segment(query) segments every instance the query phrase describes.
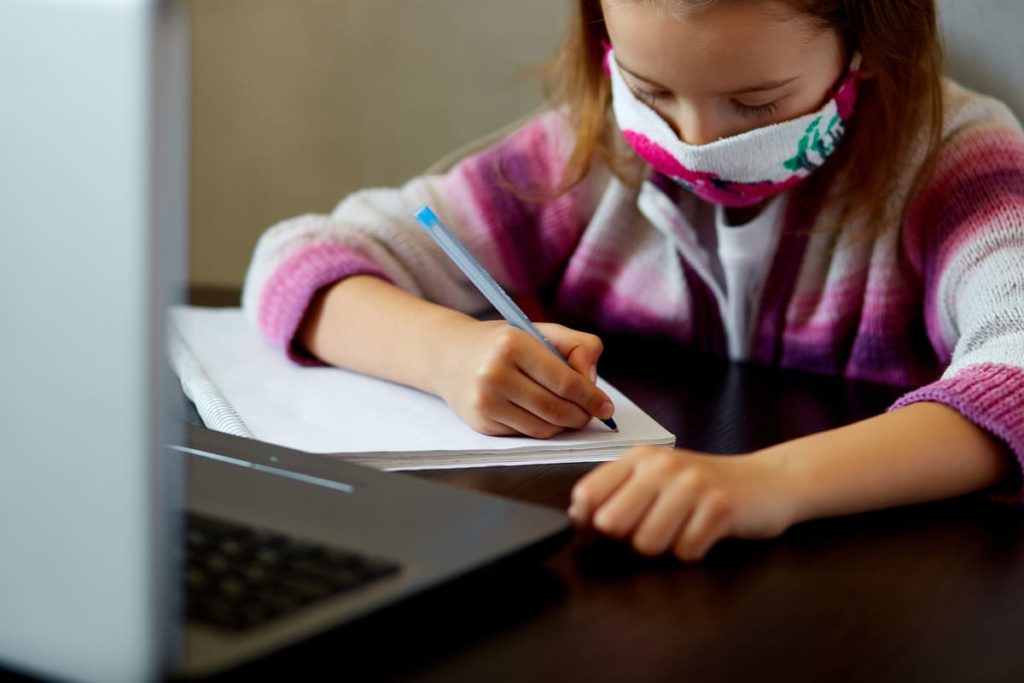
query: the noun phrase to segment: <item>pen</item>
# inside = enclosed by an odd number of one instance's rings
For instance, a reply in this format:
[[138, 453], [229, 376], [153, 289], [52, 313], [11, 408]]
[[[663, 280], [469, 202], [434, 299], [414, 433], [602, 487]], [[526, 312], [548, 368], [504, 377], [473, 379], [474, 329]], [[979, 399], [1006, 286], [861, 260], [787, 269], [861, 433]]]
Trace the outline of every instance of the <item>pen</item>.
[[[479, 262], [462, 244], [433, 211], [427, 206], [423, 206], [415, 213], [415, 217], [430, 236], [455, 263], [509, 324], [526, 332], [542, 343], [552, 352], [568, 364], [566, 360], [561, 354], [543, 335]], [[612, 418], [600, 420], [614, 431], [618, 431], [618, 427]]]

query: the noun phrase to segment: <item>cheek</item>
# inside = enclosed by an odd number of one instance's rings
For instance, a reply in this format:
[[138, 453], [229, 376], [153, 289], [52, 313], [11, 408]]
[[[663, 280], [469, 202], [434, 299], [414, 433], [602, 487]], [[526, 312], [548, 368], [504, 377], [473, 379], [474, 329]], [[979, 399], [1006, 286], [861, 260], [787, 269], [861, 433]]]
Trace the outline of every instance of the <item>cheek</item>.
[[792, 117], [800, 116], [816, 111], [825, 105], [834, 95], [846, 75], [847, 66], [837, 61], [826, 62], [827, 66], [818, 70], [807, 79], [807, 83], [795, 94], [793, 107], [794, 113]]
[[791, 119], [806, 115], [821, 109], [833, 95], [833, 91], [830, 83], [823, 88], [818, 88], [810, 89], [798, 94], [786, 108], [787, 112], [786, 119]]

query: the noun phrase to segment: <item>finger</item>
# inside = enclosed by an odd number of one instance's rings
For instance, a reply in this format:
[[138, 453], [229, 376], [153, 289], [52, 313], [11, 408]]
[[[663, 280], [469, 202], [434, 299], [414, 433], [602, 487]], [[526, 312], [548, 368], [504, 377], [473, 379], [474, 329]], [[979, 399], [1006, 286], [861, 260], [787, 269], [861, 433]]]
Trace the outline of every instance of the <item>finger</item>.
[[680, 534], [693, 513], [694, 501], [694, 491], [685, 481], [673, 480], [663, 488], [633, 536], [633, 544], [637, 551], [644, 555], [655, 556], [666, 552]]
[[495, 421], [509, 428], [516, 434], [520, 434], [539, 439], [548, 439], [563, 431], [564, 427], [547, 422], [531, 412], [510, 401], [505, 401], [490, 417]]
[[582, 428], [590, 422], [592, 416], [576, 404], [560, 397], [539, 384], [531, 377], [520, 373], [518, 378], [505, 389], [505, 394], [508, 400], [547, 423], [563, 428]]
[[482, 434], [493, 436], [507, 436], [516, 435], [520, 433], [516, 430], [504, 424], [482, 415], [476, 415], [467, 419], [467, 424], [476, 431]]
[[696, 561], [704, 557], [710, 548], [727, 533], [731, 517], [730, 507], [721, 496], [708, 496], [698, 504], [674, 545], [673, 552], [681, 561]]
[[558, 324], [547, 324], [544, 328], [545, 335], [558, 350], [572, 368], [592, 381], [596, 381], [596, 365], [603, 351], [603, 343], [599, 337], [595, 335], [578, 331]]
[[596, 529], [615, 538], [625, 538], [631, 535], [658, 496], [659, 482], [649, 477], [637, 476], [637, 470], [634, 469], [630, 476], [593, 515], [593, 524]]
[[633, 467], [633, 462], [621, 459], [602, 464], [584, 476], [574, 485], [571, 494], [570, 516], [580, 522], [589, 521], [592, 514], [630, 477]]
[[548, 351], [536, 341], [536, 351], [522, 354], [516, 360], [518, 369], [555, 395], [578, 406], [589, 415], [604, 419], [611, 417], [614, 411], [614, 407], [609, 397], [591, 381], [569, 366], [564, 361]]

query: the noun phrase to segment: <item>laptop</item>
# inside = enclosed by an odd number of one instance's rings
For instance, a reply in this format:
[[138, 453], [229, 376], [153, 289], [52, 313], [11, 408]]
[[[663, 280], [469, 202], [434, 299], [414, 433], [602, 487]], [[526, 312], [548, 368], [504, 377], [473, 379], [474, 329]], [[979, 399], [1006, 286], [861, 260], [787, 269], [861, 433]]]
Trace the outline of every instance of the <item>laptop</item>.
[[0, 216], [0, 435], [0, 540], [0, 668], [36, 676], [92, 681], [137, 681], [221, 671], [372, 614], [503, 559], [549, 552], [572, 532], [563, 513], [406, 475], [383, 472], [191, 427], [174, 416], [179, 394], [163, 356], [165, 306], [182, 300], [187, 212], [188, 24], [180, 4], [167, 0], [4, 0], [0, 5], [0, 151]]

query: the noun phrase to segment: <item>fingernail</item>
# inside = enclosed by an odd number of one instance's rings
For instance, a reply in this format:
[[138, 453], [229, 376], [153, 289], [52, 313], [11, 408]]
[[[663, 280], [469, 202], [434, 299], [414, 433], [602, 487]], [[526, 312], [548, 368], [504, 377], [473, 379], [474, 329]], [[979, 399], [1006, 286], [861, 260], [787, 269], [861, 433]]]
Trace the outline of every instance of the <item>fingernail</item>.
[[612, 403], [605, 401], [601, 406], [598, 411], [598, 417], [602, 419], [606, 419], [610, 418], [613, 414], [614, 410]]
[[597, 374], [596, 366], [591, 366], [589, 374], [592, 382], [596, 382]]

